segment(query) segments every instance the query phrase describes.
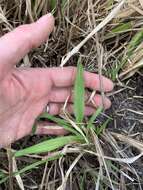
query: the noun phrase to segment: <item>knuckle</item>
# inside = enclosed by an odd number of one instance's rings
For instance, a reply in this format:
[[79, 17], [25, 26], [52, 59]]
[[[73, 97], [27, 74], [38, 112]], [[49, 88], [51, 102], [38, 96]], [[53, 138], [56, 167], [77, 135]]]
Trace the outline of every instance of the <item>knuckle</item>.
[[74, 82], [76, 77], [77, 69], [76, 67], [70, 67], [71, 71], [71, 81]]

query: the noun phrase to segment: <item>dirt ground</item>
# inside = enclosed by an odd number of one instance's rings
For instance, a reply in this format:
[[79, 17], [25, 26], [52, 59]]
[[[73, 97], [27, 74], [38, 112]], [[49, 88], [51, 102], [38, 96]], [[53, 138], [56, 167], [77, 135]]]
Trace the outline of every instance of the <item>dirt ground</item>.
[[[112, 107], [97, 119], [97, 125], [100, 124], [110, 116], [111, 120], [102, 136], [100, 140], [105, 155], [109, 156], [118, 157], [120, 156], [132, 158], [139, 154], [143, 148], [143, 70], [138, 68], [138, 71], [131, 77], [123, 81], [115, 80], [115, 87], [113, 92], [108, 95], [112, 101]], [[93, 21], [89, 19], [92, 14], [87, 15], [87, 1], [74, 1], [70, 1], [69, 6], [65, 10], [66, 19], [61, 13], [61, 7], [57, 7], [55, 15], [56, 22], [55, 23], [56, 26], [45, 49], [45, 45], [31, 51], [28, 55], [28, 62], [23, 60], [17, 66], [37, 67], [42, 67], [46, 68], [60, 65], [62, 57], [75, 46], [85, 38], [85, 37], [95, 26]], [[98, 35], [94, 39], [90, 39], [81, 49], [80, 52], [83, 57], [83, 65], [86, 70], [94, 72], [98, 72], [98, 57], [96, 41], [99, 37], [99, 43], [104, 47], [104, 60], [103, 73], [111, 77], [109, 73], [111, 68], [113, 63], [119, 60], [124, 53], [124, 48], [130, 41], [137, 30], [129, 30], [128, 32], [117, 34], [112, 39], [106, 39], [106, 35], [117, 25], [120, 20], [116, 19], [101, 30]], [[54, 190], [61, 184], [62, 179], [60, 165], [62, 167], [65, 174], [71, 164], [77, 155], [73, 153], [65, 156], [62, 160], [58, 160], [50, 162], [46, 165], [39, 166], [36, 168], [23, 174], [22, 179], [25, 186], [25, 190], [29, 190], [33, 189], [40, 190], [40, 186], [44, 171], [46, 172], [46, 181], [47, 183], [43, 189]], [[114, 172], [110, 175], [115, 182], [116, 190], [143, 190], [143, 158], [141, 158], [132, 163], [123, 163], [121, 164], [114, 162], [114, 165], [108, 163], [109, 170]], [[99, 170], [99, 163], [96, 157], [85, 154], [73, 169], [67, 183], [66, 190], [95, 190], [95, 187]], [[8, 25], [2, 17], [0, 25], [0, 34], [2, 35], [9, 31], [9, 24], [14, 27], [24, 23], [31, 23], [29, 15], [25, 16], [26, 5], [24, 0], [20, 11], [20, 1], [13, 1], [12, 4], [10, 0], [0, 0], [0, 5], [3, 11], [0, 10], [0, 17], [2, 13], [8, 19]], [[40, 137], [35, 135], [26, 137], [13, 144], [12, 148], [16, 150], [24, 148], [35, 144], [47, 138], [45, 135]], [[94, 10], [96, 19], [98, 24], [109, 14], [104, 7], [108, 1], [101, 0], [103, 1], [92, 1], [98, 4], [98, 8]], [[136, 22], [139, 30], [141, 28], [140, 21], [142, 24], [142, 16], [141, 14], [134, 12], [121, 19], [121, 23], [125, 23], [131, 20], [131, 22]], [[34, 162], [38, 161], [38, 158], [32, 157], [22, 157], [17, 159], [18, 170]], [[0, 150], [0, 170], [8, 171], [9, 164], [7, 158], [6, 150]], [[103, 170], [104, 177], [102, 180], [100, 188], [104, 190], [111, 190], [110, 185], [105, 170]], [[50, 9], [48, 5], [45, 10], [42, 6], [37, 16], [33, 10], [34, 20], [35, 20]], [[76, 66], [78, 55], [75, 55], [70, 59], [66, 65]], [[0, 186], [0, 190], [9, 190], [9, 181], [8, 181]], [[13, 180], [13, 189], [10, 190], [19, 190], [20, 189], [15, 178]], [[129, 13], [129, 9], [124, 9], [121, 14]], [[119, 138], [115, 137], [113, 133], [124, 135]], [[122, 45], [123, 47], [121, 50], [117, 51]], [[91, 21], [91, 25], [89, 25], [89, 21]]]

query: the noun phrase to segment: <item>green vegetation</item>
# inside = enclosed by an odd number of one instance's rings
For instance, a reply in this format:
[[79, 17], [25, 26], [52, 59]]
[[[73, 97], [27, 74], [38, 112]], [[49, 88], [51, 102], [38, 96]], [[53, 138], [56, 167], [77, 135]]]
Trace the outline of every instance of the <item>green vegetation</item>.
[[[74, 93], [73, 107], [74, 115], [70, 114], [65, 108], [60, 116], [53, 116], [43, 112], [37, 119], [33, 128], [31, 136], [26, 139], [19, 141], [11, 148], [0, 150], [0, 157], [1, 162], [0, 171], [0, 183], [2, 188], [8, 190], [28, 189], [51, 190], [65, 190], [66, 184], [69, 189], [79, 190], [94, 189], [98, 190], [117, 189], [141, 190], [143, 181], [142, 170], [141, 166], [142, 162], [140, 159], [143, 145], [142, 140], [142, 90], [141, 81], [143, 61], [143, 31], [142, 16], [143, 6], [141, 1], [130, 0], [124, 2], [124, 5], [107, 24], [104, 24], [106, 18], [118, 4], [119, 1], [109, 0], [98, 1], [76, 0], [54, 0], [26, 1], [2, 0], [0, 4], [0, 31], [2, 35], [14, 28], [18, 25], [35, 21], [41, 16], [51, 11], [55, 17], [55, 28], [50, 38], [49, 42], [29, 53], [26, 58], [22, 60], [22, 64], [29, 67], [43, 67], [60, 66], [62, 58], [79, 45], [86, 37], [90, 33], [102, 22], [103, 26], [97, 33], [87, 40], [77, 53], [72, 56], [65, 65], [73, 65], [77, 66], [77, 73], [75, 83], [73, 89]], [[99, 71], [99, 64], [101, 72], [111, 78], [115, 83], [115, 92], [104, 94], [113, 99], [113, 107], [109, 112], [105, 113], [102, 107], [97, 108], [92, 116], [88, 117], [84, 117], [85, 105], [85, 97], [86, 91], [84, 87], [83, 73], [84, 69], [95, 73]], [[48, 136], [41, 137], [34, 135], [37, 128], [37, 121], [49, 121], [65, 129], [69, 133], [62, 137]], [[141, 83], [138, 88], [136, 81]]]

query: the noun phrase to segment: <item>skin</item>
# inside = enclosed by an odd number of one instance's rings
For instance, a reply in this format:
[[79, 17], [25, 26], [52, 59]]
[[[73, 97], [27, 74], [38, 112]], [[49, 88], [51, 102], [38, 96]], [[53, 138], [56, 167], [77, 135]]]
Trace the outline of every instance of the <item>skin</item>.
[[[37, 68], [16, 68], [15, 66], [30, 50], [39, 46], [44, 42], [45, 42], [52, 31], [54, 26], [54, 20], [53, 15], [49, 14], [42, 17], [36, 22], [32, 24], [27, 25], [23, 25], [17, 28], [16, 29], [0, 38], [0, 137], [0, 147], [6, 146], [30, 133], [35, 120], [39, 114], [43, 112], [47, 104], [49, 104], [50, 111], [49, 109], [50, 114], [56, 115], [59, 114], [62, 107], [68, 96], [69, 98], [68, 104], [67, 108], [69, 112], [72, 112], [72, 87], [74, 83], [76, 75], [76, 67], [54, 68], [43, 69]], [[90, 73], [88, 72], [84, 72], [85, 87], [86, 87], [92, 90], [100, 90], [99, 77], [97, 74]], [[64, 130], [58, 127], [52, 128], [44, 128], [45, 124], [39, 124], [36, 134], [53, 134], [60, 135], [64, 134]], [[94, 98], [95, 105], [88, 103], [85, 111], [85, 115], [89, 115], [93, 113], [98, 106], [102, 105], [102, 100], [100, 95], [96, 94]], [[103, 77], [103, 86], [105, 92], [113, 90], [113, 84], [108, 78]], [[110, 107], [111, 103], [109, 99], [105, 98], [104, 103], [106, 109]]]

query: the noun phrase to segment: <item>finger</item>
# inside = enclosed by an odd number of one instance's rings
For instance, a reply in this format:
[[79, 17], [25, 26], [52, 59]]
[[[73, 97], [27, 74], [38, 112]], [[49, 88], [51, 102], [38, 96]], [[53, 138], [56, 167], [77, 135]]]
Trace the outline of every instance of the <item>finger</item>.
[[36, 134], [46, 135], [44, 134], [53, 135], [63, 135], [68, 134], [68, 130], [67, 132], [63, 127], [56, 125], [52, 123], [46, 122], [39, 122], [37, 123], [37, 127]]
[[63, 104], [57, 103], [49, 103], [48, 106], [48, 113], [51, 115], [59, 115], [63, 106]]
[[12, 68], [14, 64], [18, 63], [32, 48], [36, 48], [37, 47], [42, 43], [47, 40], [48, 37], [52, 31], [54, 26], [54, 19], [52, 15], [51, 14], [47, 14], [39, 19], [37, 22], [30, 24], [20, 26], [11, 32], [7, 34], [0, 38], [0, 72], [3, 73], [3, 76]]
[[[67, 99], [68, 97], [68, 102], [72, 102], [74, 101], [74, 97], [72, 96], [74, 96], [72, 92], [72, 88], [54, 88], [51, 92], [49, 99], [50, 102], [59, 103], [64, 103]], [[85, 101], [86, 101], [89, 103], [85, 104], [93, 107], [98, 107], [102, 106], [103, 103], [105, 109], [106, 109], [110, 108], [111, 104], [111, 102], [105, 95], [104, 100], [101, 95], [96, 94], [93, 98], [91, 102], [89, 102], [88, 101], [91, 95], [91, 93], [86, 92], [85, 95]], [[105, 102], [102, 102], [103, 101]]]
[[[93, 114], [94, 112], [95, 114], [96, 109], [92, 107], [87, 105], [85, 108], [84, 113], [85, 116], [89, 116]], [[71, 114], [75, 113], [74, 112], [74, 105], [72, 104], [68, 104], [66, 108], [66, 111]]]
[[[43, 122], [38, 122], [37, 125], [36, 134], [40, 134], [42, 135], [46, 134], [51, 135], [64, 135], [68, 134], [68, 130], [67, 132], [63, 127], [53, 124], [54, 123], [45, 122], [41, 121]], [[64, 106], [61, 104], [50, 104], [49, 106], [51, 111], [48, 113], [54, 115], [58, 115], [60, 113], [61, 109]], [[85, 109], [85, 115], [88, 116], [92, 115], [95, 111], [96, 110], [91, 107], [88, 107], [88, 105]], [[73, 114], [73, 104], [68, 104], [67, 108], [66, 109], [69, 113]]]
[[[62, 111], [64, 103], [50, 103], [48, 104], [49, 108], [49, 112], [47, 112], [51, 115], [59, 115]], [[84, 115], [87, 116], [91, 115], [95, 112], [96, 108], [93, 107], [89, 105], [90, 106], [86, 106], [84, 111]], [[73, 106], [73, 104], [72, 103], [68, 103], [66, 107], [66, 111], [71, 114], [75, 113], [74, 112], [73, 109], [74, 111]]]
[[91, 99], [93, 100], [89, 102], [88, 100], [87, 105], [90, 106], [91, 106], [96, 108], [104, 106], [104, 108], [105, 110], [110, 108], [111, 107], [111, 103], [110, 98], [109, 100], [106, 96], [102, 97], [101, 95], [97, 94]]
[[[52, 81], [54, 85], [54, 86], [59, 87], [65, 87], [73, 85], [76, 77], [76, 71], [77, 71], [76, 67], [66, 67], [62, 68], [54, 68], [50, 69], [50, 76]], [[93, 90], [97, 90], [100, 91], [101, 89], [100, 83], [100, 79], [99, 75], [85, 71], [84, 73], [84, 77], [85, 87], [89, 88]], [[114, 86], [112, 81], [103, 76], [101, 78], [103, 86], [103, 90], [106, 92], [107, 91], [111, 91], [113, 89], [113, 85]]]
[[[41, 121], [43, 122], [38, 122], [37, 125], [36, 134], [46, 135], [44, 134], [53, 135], [64, 135], [68, 134], [68, 130], [67, 132], [63, 127], [53, 124], [54, 123], [45, 122]], [[53, 103], [49, 104], [50, 110], [52, 110], [48, 113], [54, 115], [58, 115], [60, 113], [61, 109], [64, 106], [61, 104], [51, 104]], [[84, 115], [88, 116], [92, 115], [95, 111], [96, 110], [91, 107], [87, 106], [86, 106]], [[65, 109], [71, 114], [73, 114], [73, 104], [68, 104], [67, 108]]]
[[[72, 87], [74, 84], [76, 76], [76, 67], [67, 67], [65, 68], [52, 68], [48, 69], [40, 68], [17, 69], [13, 70], [13, 73], [18, 80], [29, 90], [30, 89], [32, 93], [36, 95], [33, 96], [35, 96], [41, 97], [49, 95], [49, 89], [57, 87], [63, 87], [61, 88], [68, 87]], [[86, 88], [90, 88], [92, 90], [96, 90], [100, 91], [100, 79], [98, 75], [96, 74], [90, 73], [85, 71], [84, 74], [84, 80], [85, 86]], [[103, 89], [104, 92], [109, 91], [113, 89], [113, 85], [112, 81], [104, 77], [102, 77]], [[32, 86], [32, 90], [31, 90], [31, 86]]]

